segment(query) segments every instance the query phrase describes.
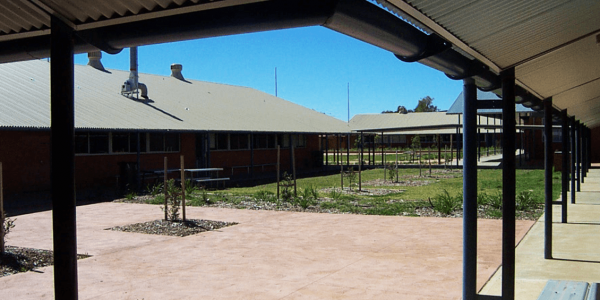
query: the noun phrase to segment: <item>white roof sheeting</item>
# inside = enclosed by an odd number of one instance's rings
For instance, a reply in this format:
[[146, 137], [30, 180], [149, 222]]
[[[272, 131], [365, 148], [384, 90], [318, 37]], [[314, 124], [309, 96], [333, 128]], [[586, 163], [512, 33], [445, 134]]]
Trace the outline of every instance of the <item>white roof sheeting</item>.
[[[353, 131], [368, 131], [376, 133], [381, 132], [385, 134], [451, 134], [456, 133], [457, 126], [461, 131], [463, 118], [458, 115], [451, 115], [444, 112], [422, 112], [420, 113], [414, 113], [402, 114], [396, 113], [374, 114], [359, 114], [354, 116], [349, 123]], [[477, 126], [494, 125], [500, 126], [502, 123], [500, 119], [496, 119], [495, 124], [493, 118], [489, 118], [484, 116], [477, 116]], [[491, 132], [501, 132], [501, 130], [485, 129], [481, 128], [480, 133]]]
[[[139, 81], [147, 85], [149, 99], [133, 100], [120, 95], [121, 86], [128, 77], [130, 72], [113, 70], [104, 73], [89, 66], [75, 65], [75, 126], [79, 129], [117, 129], [150, 130], [203, 131], [285, 132], [314, 133], [346, 133], [350, 131], [347, 123], [313, 110], [251, 88], [191, 80], [183, 81], [170, 77], [145, 74], [139, 74]], [[0, 107], [0, 128], [46, 128], [50, 127], [49, 84], [49, 62], [37, 60], [24, 62], [0, 64]]]

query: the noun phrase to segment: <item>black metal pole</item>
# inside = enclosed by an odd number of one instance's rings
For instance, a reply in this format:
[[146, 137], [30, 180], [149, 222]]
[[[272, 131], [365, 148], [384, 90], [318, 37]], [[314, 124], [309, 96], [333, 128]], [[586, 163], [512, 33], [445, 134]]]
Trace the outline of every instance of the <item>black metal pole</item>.
[[254, 139], [255, 137], [253, 133], [251, 133], [250, 136], [250, 176], [253, 177], [254, 177], [254, 166], [255, 162], [254, 155]]
[[73, 30], [55, 17], [51, 15], [51, 68], [50, 72], [51, 80], [51, 182], [53, 236], [54, 262], [54, 292], [55, 299], [78, 299], [77, 267], [76, 216], [76, 208], [74, 166], [74, 67], [73, 36]]
[[142, 187], [141, 186], [141, 148], [140, 133], [139, 130], [136, 134], [136, 165], [137, 163], [136, 178], [137, 190], [141, 192]]
[[570, 136], [571, 146], [571, 156], [570, 154], [571, 160], [571, 202], [573, 205], [576, 201], [576, 133], [575, 129], [576, 125], [575, 118], [571, 116], [570, 120], [571, 132]]
[[349, 134], [347, 134], [347, 165], [349, 169], [350, 161], [349, 163], [350, 147], [350, 139], [351, 135]]
[[577, 133], [576, 146], [577, 151], [576, 156], [576, 164], [577, 180], [576, 185], [577, 183], [577, 192], [580, 192], [581, 184], [581, 155], [582, 151], [581, 138], [582, 140], [581, 129], [582, 127], [580, 121], [577, 121], [576, 129]]
[[545, 217], [544, 222], [545, 222], [544, 251], [544, 259], [552, 259], [552, 204], [553, 201], [552, 196], [552, 173], [553, 163], [552, 140], [552, 99], [550, 98], [543, 101], [544, 109], [544, 161], [545, 171], [544, 175], [545, 189]]
[[586, 145], [585, 128], [582, 124], [581, 127], [581, 134], [582, 132], [581, 141], [581, 152], [582, 150], [581, 157], [581, 183], [585, 183], [586, 171], [586, 160], [585, 153]]
[[477, 273], [477, 153], [476, 140], [477, 128], [476, 123], [477, 107], [476, 86], [473, 78], [468, 78], [463, 80], [464, 105], [463, 110], [464, 115], [463, 122], [463, 149], [464, 153], [463, 158], [463, 299], [468, 300], [475, 300], [477, 297], [477, 287], [476, 283]]
[[325, 135], [325, 165], [328, 166], [328, 147], [329, 149], [328, 142], [328, 135]]
[[502, 300], [514, 300], [515, 294], [515, 192], [516, 179], [515, 164], [516, 160], [515, 155], [515, 134], [516, 130], [515, 125], [515, 74], [514, 67], [501, 72], [503, 101], [502, 116], [503, 120], [502, 125], [502, 146], [503, 150], [502, 161], [502, 185], [503, 205], [502, 212], [503, 218], [502, 222], [503, 230], [502, 253]]
[[362, 131], [360, 134], [360, 151], [359, 162], [361, 170], [365, 167], [363, 165], [364, 147], [364, 136]]
[[562, 218], [561, 219], [561, 223], [567, 223], [567, 203], [569, 180], [569, 154], [569, 132], [568, 123], [567, 110], [563, 110], [561, 113], [562, 125], [562, 180], [561, 213]]

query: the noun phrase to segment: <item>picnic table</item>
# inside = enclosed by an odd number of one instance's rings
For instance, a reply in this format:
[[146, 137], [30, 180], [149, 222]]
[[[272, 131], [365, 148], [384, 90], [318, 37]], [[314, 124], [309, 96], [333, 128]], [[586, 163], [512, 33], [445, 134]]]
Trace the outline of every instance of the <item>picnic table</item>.
[[[190, 169], [183, 169], [184, 173], [189, 175], [185, 175], [186, 179], [189, 179], [197, 183], [207, 182], [226, 181], [230, 178], [222, 177], [218, 177], [218, 172], [223, 170], [223, 168], [192, 168]], [[148, 173], [149, 174], [154, 175], [158, 181], [159, 176], [166, 174], [164, 169], [159, 170], [148, 170], [142, 171], [144, 175], [143, 181]], [[181, 169], [177, 168], [178, 169], [167, 169], [166, 172], [168, 173], [177, 172], [181, 172]], [[215, 173], [215, 176], [211, 176], [213, 172]]]

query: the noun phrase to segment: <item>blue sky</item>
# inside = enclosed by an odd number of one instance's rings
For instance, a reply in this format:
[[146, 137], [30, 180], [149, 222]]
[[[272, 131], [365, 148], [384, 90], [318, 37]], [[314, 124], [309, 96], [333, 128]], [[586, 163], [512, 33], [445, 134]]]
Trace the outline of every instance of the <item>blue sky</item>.
[[[392, 53], [355, 39], [322, 27], [309, 27], [196, 40], [138, 47], [140, 79], [143, 83], [143, 73], [169, 76], [171, 63], [182, 63], [185, 78], [254, 88], [275, 95], [274, 71], [277, 67], [278, 96], [282, 98], [343, 120], [347, 121], [347, 85], [350, 84], [350, 117], [362, 113], [380, 113], [384, 110], [395, 110], [399, 104], [411, 109], [415, 107], [419, 99], [425, 96], [434, 98], [433, 104], [442, 109], [448, 109], [461, 91], [463, 82], [448, 79], [443, 73], [417, 63], [404, 63], [395, 58]], [[116, 55], [103, 54], [102, 62], [107, 69], [129, 70], [129, 50], [125, 49]], [[87, 54], [80, 54], [74, 58], [77, 64], [87, 64]]]

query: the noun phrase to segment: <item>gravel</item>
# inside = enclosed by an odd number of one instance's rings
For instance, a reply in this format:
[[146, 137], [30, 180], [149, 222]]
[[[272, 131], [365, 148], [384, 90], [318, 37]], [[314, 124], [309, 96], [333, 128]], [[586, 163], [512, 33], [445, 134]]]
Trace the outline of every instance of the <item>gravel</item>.
[[227, 222], [207, 220], [191, 219], [185, 221], [166, 221], [161, 219], [152, 221], [108, 228], [105, 230], [151, 234], [174, 236], [182, 237], [204, 232], [239, 224], [234, 222]]
[[[10, 246], [5, 246], [5, 253], [0, 254], [0, 277], [6, 276], [22, 272], [32, 271], [37, 272], [42, 272], [36, 269], [53, 265], [53, 252], [49, 250], [25, 248]], [[78, 259], [83, 259], [89, 257], [91, 255], [78, 254]]]

